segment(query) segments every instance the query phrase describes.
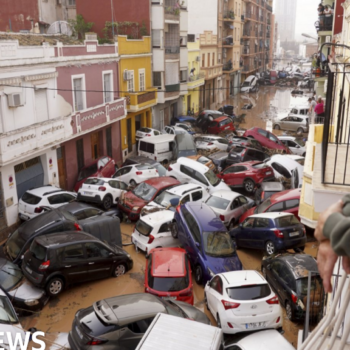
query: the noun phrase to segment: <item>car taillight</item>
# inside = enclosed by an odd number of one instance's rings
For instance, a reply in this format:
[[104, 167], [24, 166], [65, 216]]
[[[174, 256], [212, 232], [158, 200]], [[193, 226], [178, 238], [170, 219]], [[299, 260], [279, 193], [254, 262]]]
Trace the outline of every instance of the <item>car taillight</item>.
[[225, 220], [225, 216], [223, 215], [221, 215], [219, 216], [221, 221], [224, 221]]
[[168, 171], [172, 171], [173, 169], [172, 170], [171, 166], [168, 166]]
[[39, 266], [39, 270], [46, 270], [50, 265], [50, 260], [44, 262]]
[[209, 146], [215, 144], [213, 142], [209, 142], [207, 145]]
[[298, 299], [297, 294], [296, 296], [293, 292], [291, 295], [292, 301], [296, 304]]
[[232, 324], [229, 322], [227, 322], [227, 323], [230, 329], [231, 327], [233, 329], [234, 328]]
[[276, 321], [276, 323], [279, 323], [280, 321], [280, 317], [278, 317]]
[[242, 158], [245, 154], [246, 152], [246, 149], [244, 149], [241, 154]]
[[266, 301], [269, 305], [278, 304], [279, 304], [279, 301], [277, 296], [272, 297], [274, 298], [269, 299]]
[[232, 144], [234, 142], [230, 141], [229, 140], [229, 144]]
[[105, 339], [93, 338], [85, 345], [100, 345], [105, 343], [109, 341]]
[[176, 210], [180, 215], [180, 206], [179, 204], [176, 208]]
[[75, 230], [78, 231], [82, 231], [82, 227], [77, 223], [74, 223]]
[[178, 294], [181, 296], [191, 296], [192, 294], [192, 288], [188, 288], [190, 289], [185, 290]]
[[138, 171], [137, 170], [136, 175], [142, 175], [142, 171]]
[[157, 168], [155, 171], [158, 173], [158, 172]]
[[146, 136], [150, 137], [152, 135], [150, 134], [146, 134]]
[[149, 237], [148, 244], [151, 244], [154, 240], [154, 236], [150, 235]]
[[283, 232], [277, 229], [273, 229], [273, 231], [276, 237], [279, 238], [284, 238]]
[[239, 303], [231, 302], [223, 300], [221, 300], [222, 303], [225, 309], [226, 310], [238, 308], [240, 305]]
[[43, 210], [43, 208], [41, 207], [36, 207], [34, 211], [36, 213], [41, 213]]
[[100, 191], [106, 191], [106, 187], [102, 186], [101, 186], [97, 189]]

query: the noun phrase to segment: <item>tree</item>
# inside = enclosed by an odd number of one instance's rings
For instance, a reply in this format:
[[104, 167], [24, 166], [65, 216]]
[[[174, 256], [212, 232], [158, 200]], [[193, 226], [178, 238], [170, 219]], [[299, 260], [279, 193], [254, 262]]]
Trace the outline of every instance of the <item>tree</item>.
[[83, 40], [85, 37], [85, 33], [89, 32], [93, 26], [95, 24], [92, 22], [85, 22], [85, 21], [82, 15], [78, 14], [74, 20], [69, 20], [69, 24], [71, 25], [74, 35], [78, 37], [78, 39]]

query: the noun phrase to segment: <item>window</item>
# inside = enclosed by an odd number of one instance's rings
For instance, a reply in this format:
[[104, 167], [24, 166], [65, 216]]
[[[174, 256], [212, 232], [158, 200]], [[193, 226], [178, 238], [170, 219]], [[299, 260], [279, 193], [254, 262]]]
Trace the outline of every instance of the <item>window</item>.
[[207, 56], [207, 65], [209, 68], [210, 64], [210, 53], [208, 53]]
[[85, 259], [83, 251], [83, 248], [81, 244], [73, 244], [75, 245], [67, 246], [64, 251], [63, 258], [65, 261], [76, 260], [83, 260]]
[[268, 137], [268, 135], [267, 131], [262, 129], [258, 129], [258, 133], [263, 136], [266, 137]]
[[180, 73], [180, 82], [187, 82], [187, 70], [181, 70]]
[[68, 0], [68, 6], [76, 6], [76, 0]]
[[187, 47], [187, 36], [180, 36], [180, 47]]
[[188, 40], [188, 42], [195, 42], [195, 35], [193, 34], [188, 34], [187, 38]]
[[285, 167], [278, 163], [274, 162], [271, 165], [273, 168], [274, 169], [283, 176], [289, 179], [290, 177], [291, 179], [291, 175], [290, 173]]
[[134, 333], [138, 333], [142, 334], [145, 333], [152, 322], [154, 318], [155, 317], [153, 317], [146, 319], [137, 321], [126, 326]]
[[254, 224], [254, 218], [248, 218], [243, 222], [242, 226], [245, 228], [252, 228]]
[[212, 56], [212, 65], [215, 66], [215, 53], [213, 53]]
[[258, 228], [268, 228], [269, 226], [269, 219], [263, 218], [256, 218], [255, 221], [255, 227]]
[[100, 244], [89, 242], [91, 243], [86, 243], [85, 246], [87, 257], [88, 259], [95, 258], [107, 258], [109, 255], [110, 251], [108, 250]]
[[132, 70], [128, 71], [130, 80], [129, 78], [128, 80], [127, 85], [128, 92], [133, 92], [134, 90], [134, 72], [135, 71]]
[[202, 65], [200, 66], [205, 67], [205, 54], [202, 54]]
[[61, 193], [59, 194], [58, 194], [48, 197], [48, 201], [51, 205], [55, 205], [65, 203], [70, 201], [76, 198], [71, 195], [67, 194], [67, 196], [64, 196], [66, 195]]
[[79, 111], [84, 109], [85, 108], [84, 97], [84, 93], [85, 85], [82, 77], [78, 77], [80, 78], [73, 78], [73, 93], [74, 109], [75, 111]]
[[145, 91], [145, 69], [139, 69], [139, 91]]
[[112, 90], [113, 92], [112, 79], [112, 73], [103, 73], [103, 81], [104, 101], [105, 103], [110, 102], [113, 100], [113, 95]]
[[88, 209], [80, 211], [81, 212], [74, 213], [74, 215], [77, 220], [81, 220], [98, 215], [99, 215], [100, 211], [99, 209], [89, 208]]
[[208, 183], [203, 175], [197, 171], [194, 171], [193, 178], [198, 181], [205, 185], [206, 186], [208, 186]]
[[288, 200], [285, 202], [286, 208], [284, 209], [288, 210], [286, 209], [290, 209], [294, 208], [299, 207], [299, 199], [294, 199], [292, 200]]
[[161, 30], [152, 30], [152, 47], [155, 48], [161, 48]]
[[156, 87], [161, 87], [162, 85], [162, 83], [161, 72], [153, 72], [153, 86]]
[[240, 196], [239, 198], [238, 196], [239, 202], [240, 200], [241, 205], [244, 205], [248, 203], [248, 201], [246, 197]]
[[154, 154], [155, 148], [154, 149], [154, 144], [148, 143], [144, 141], [140, 141], [140, 145], [139, 147], [140, 151], [143, 151], [149, 153]]
[[210, 284], [210, 287], [220, 294], [222, 294], [223, 290], [223, 284], [221, 278], [219, 276], [215, 276], [217, 277], [214, 277]]
[[76, 141], [77, 160], [78, 170], [80, 171], [84, 166], [84, 150], [83, 139], [81, 139]]
[[162, 224], [159, 230], [159, 233], [170, 232], [170, 230], [169, 223], [165, 223], [163, 224]]
[[189, 194], [185, 196], [181, 199], [181, 204], [184, 204], [190, 201], [191, 199]]
[[276, 143], [280, 143], [279, 142], [278, 138], [274, 135], [270, 133], [268, 135], [270, 140]]
[[283, 211], [284, 209], [284, 207], [283, 202], [278, 202], [280, 203], [277, 203], [268, 208], [269, 209], [265, 212], [276, 212]]

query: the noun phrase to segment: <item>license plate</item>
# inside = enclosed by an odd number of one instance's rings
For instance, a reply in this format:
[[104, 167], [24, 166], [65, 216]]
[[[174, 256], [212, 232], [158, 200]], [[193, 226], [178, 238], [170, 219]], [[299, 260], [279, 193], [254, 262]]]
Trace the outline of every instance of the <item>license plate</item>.
[[75, 329], [76, 327], [76, 331], [78, 335], [82, 340], [83, 338], [83, 334], [82, 333], [76, 325]]
[[225, 127], [225, 129], [229, 129], [231, 127], [227, 126], [229, 127]]
[[92, 195], [92, 192], [84, 191], [84, 194], [87, 195]]
[[176, 300], [176, 297], [162, 297], [163, 300]]
[[256, 323], [247, 323], [246, 325], [246, 329], [252, 329], [257, 328], [264, 327], [266, 326], [266, 322], [258, 322]]
[[32, 274], [33, 270], [32, 272], [32, 268], [31, 270], [30, 268], [26, 266], [25, 268], [28, 273], [31, 274]]
[[271, 172], [266, 172], [266, 175], [271, 175]]
[[299, 234], [299, 232], [292, 232], [290, 233], [289, 234], [290, 237], [298, 236]]

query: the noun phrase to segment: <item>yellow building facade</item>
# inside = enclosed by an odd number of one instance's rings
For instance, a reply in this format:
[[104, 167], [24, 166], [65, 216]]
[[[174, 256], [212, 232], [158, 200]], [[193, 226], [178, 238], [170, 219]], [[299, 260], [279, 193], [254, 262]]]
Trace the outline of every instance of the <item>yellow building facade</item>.
[[119, 75], [120, 97], [126, 97], [127, 109], [127, 117], [121, 121], [121, 143], [123, 155], [123, 159], [131, 154], [136, 154], [136, 132], [140, 127], [152, 127], [152, 107], [157, 104], [157, 88], [152, 87], [152, 62], [151, 37], [145, 37], [137, 40], [129, 39], [125, 36], [118, 36], [118, 50], [120, 58], [119, 65]]
[[194, 42], [187, 42], [188, 52], [188, 94], [184, 95], [183, 106], [183, 114], [187, 115], [189, 111], [196, 115], [199, 113], [200, 105], [200, 87], [204, 85], [205, 82], [204, 77], [205, 76], [203, 72], [200, 72], [200, 48], [199, 41]]

